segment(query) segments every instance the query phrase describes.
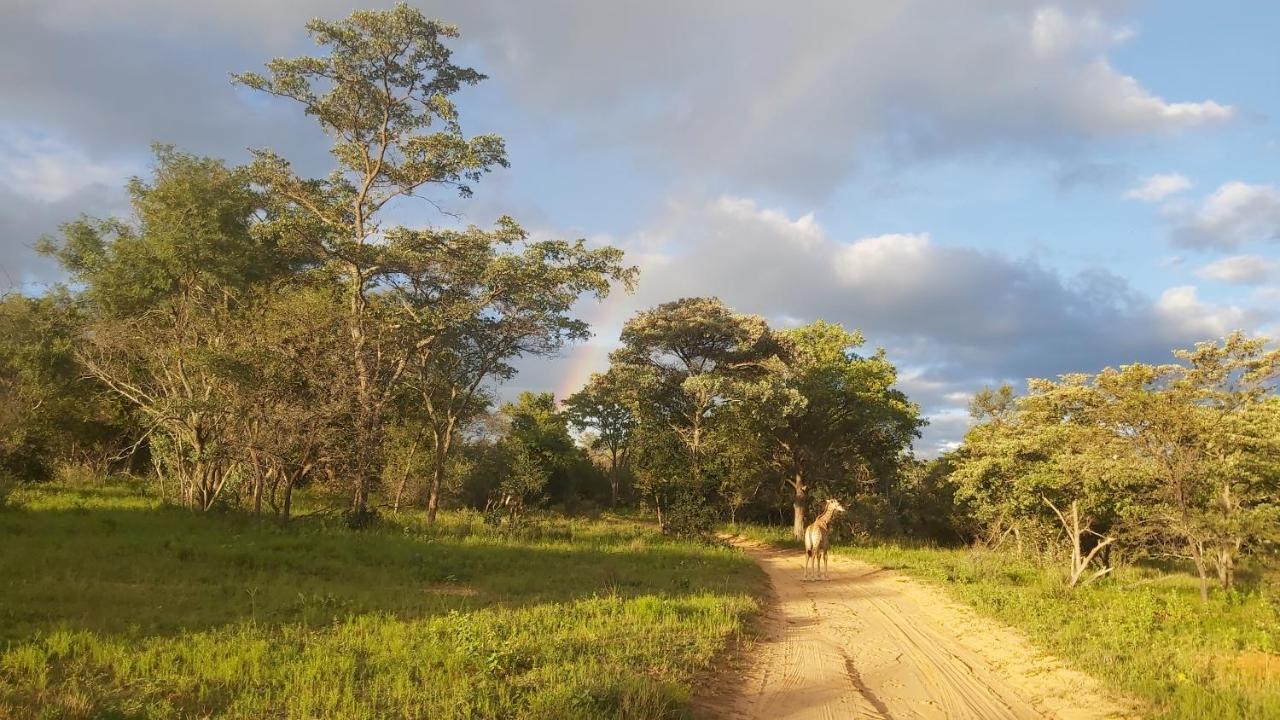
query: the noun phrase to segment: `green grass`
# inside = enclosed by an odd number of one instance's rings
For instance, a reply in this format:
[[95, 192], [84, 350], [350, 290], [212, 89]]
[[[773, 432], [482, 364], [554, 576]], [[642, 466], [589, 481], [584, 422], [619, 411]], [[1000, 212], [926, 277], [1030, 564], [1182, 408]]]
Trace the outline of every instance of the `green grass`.
[[[1189, 573], [1142, 566], [1120, 567], [1113, 579], [1074, 590], [1065, 587], [1062, 573], [1003, 553], [891, 545], [837, 546], [833, 550], [940, 585], [953, 598], [1025, 632], [1032, 641], [1127, 696], [1147, 704], [1153, 717], [1226, 720], [1280, 717], [1280, 596], [1275, 585], [1254, 577], [1250, 587], [1229, 593], [1215, 592], [1207, 605], [1199, 601], [1197, 580]], [[765, 541], [795, 547], [788, 528], [739, 527], [739, 533]]]
[[754, 612], [762, 575], [746, 558], [729, 549], [662, 538], [649, 527], [623, 518], [539, 520], [515, 533], [498, 532], [472, 514], [447, 514], [433, 527], [414, 514], [390, 519], [373, 529], [356, 533], [314, 518], [284, 526], [238, 514], [200, 515], [169, 507], [126, 487], [95, 489], [46, 488], [19, 492], [13, 509], [0, 511], [0, 717], [219, 718], [655, 718], [683, 716], [695, 676], [706, 669]]

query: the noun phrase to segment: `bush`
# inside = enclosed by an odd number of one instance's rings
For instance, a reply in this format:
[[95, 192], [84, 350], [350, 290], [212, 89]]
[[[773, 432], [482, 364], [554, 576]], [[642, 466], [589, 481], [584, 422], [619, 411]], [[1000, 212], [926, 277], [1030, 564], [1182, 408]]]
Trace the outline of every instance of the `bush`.
[[18, 488], [20, 484], [18, 480], [11, 475], [3, 471], [0, 471], [0, 511], [10, 506], [9, 502], [12, 495]]
[[710, 534], [718, 520], [716, 511], [703, 497], [693, 494], [682, 494], [673, 500], [670, 506], [664, 514], [663, 533], [677, 537], [701, 537]]

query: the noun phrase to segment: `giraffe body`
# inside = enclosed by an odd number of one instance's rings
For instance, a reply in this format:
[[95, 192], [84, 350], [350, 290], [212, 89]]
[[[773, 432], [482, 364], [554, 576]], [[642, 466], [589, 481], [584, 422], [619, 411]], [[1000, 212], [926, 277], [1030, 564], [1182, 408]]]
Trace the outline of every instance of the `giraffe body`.
[[830, 530], [829, 525], [837, 514], [846, 510], [838, 500], [830, 497], [826, 502], [823, 512], [815, 521], [806, 528], [804, 535], [806, 554], [804, 579], [827, 579], [829, 575], [829, 563], [828, 554]]

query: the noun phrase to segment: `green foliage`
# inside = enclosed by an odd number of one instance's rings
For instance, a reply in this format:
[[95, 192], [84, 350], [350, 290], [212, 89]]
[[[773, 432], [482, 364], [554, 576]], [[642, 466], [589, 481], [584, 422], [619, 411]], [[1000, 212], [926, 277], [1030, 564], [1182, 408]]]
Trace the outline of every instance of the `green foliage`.
[[0, 514], [0, 565], [14, 582], [0, 583], [0, 714], [10, 717], [196, 716], [207, 717], [388, 717], [669, 718], [683, 715], [695, 674], [708, 668], [756, 606], [752, 594], [762, 575], [747, 559], [725, 548], [666, 539], [647, 526], [615, 518], [600, 521], [536, 519], [509, 533], [485, 525], [475, 513], [445, 513], [432, 525], [417, 511], [356, 534], [317, 517], [284, 527], [232, 513], [196, 517], [120, 487], [68, 490], [49, 487], [19, 491], [20, 510]]
[[1131, 553], [1188, 558], [1196, 567], [1206, 601], [1209, 570], [1216, 569], [1221, 588], [1232, 588], [1236, 559], [1243, 553], [1262, 548], [1278, 538], [1275, 503], [1280, 453], [1274, 380], [1280, 375], [1280, 350], [1267, 350], [1267, 340], [1234, 333], [1220, 343], [1210, 342], [1174, 354], [1182, 363], [1163, 365], [1133, 364], [1091, 375], [1064, 375], [1057, 381], [1031, 379], [1028, 395], [1015, 401], [1007, 390], [981, 393], [974, 401], [975, 417], [986, 421], [971, 430], [956, 458], [957, 497], [968, 504], [993, 540], [1007, 531], [1067, 544], [1071, 551], [1073, 585], [1094, 552], [1083, 547], [1083, 537], [1097, 538], [1094, 548], [1120, 541]]
[[823, 495], [841, 495], [847, 500], [869, 491], [887, 499], [907, 449], [923, 424], [918, 407], [896, 388], [897, 372], [881, 349], [867, 358], [855, 353], [864, 341], [860, 333], [847, 331], [841, 325], [820, 321], [779, 333], [782, 350], [780, 361], [769, 365], [767, 373], [744, 394], [744, 401], [735, 411], [742, 415], [748, 432], [735, 436], [759, 445], [781, 479], [793, 491], [794, 533], [802, 533], [807, 499], [816, 490]]
[[717, 524], [719, 512], [705, 497], [702, 493], [695, 492], [688, 488], [680, 488], [669, 497], [663, 514], [662, 529], [664, 533], [677, 537], [690, 538], [700, 538], [708, 536]]
[[42, 298], [32, 298], [14, 295], [0, 297], [0, 473], [36, 481], [54, 476], [58, 463], [83, 463], [103, 472], [111, 454], [116, 452], [128, 423], [122, 406], [102, 394], [102, 387], [83, 381], [74, 351], [86, 319], [67, 293], [56, 291]]
[[590, 449], [607, 452], [611, 507], [616, 505], [623, 490], [621, 486], [623, 471], [629, 460], [633, 437], [638, 423], [638, 418], [621, 372], [614, 370], [601, 374], [593, 374], [585, 387], [564, 400], [569, 421], [577, 430], [595, 432]]

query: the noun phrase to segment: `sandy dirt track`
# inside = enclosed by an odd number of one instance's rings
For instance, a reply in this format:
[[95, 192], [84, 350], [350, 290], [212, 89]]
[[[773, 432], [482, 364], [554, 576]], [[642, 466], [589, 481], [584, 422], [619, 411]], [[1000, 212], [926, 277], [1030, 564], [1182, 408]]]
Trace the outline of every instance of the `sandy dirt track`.
[[703, 707], [708, 716], [737, 719], [804, 720], [857, 718], [986, 720], [1036, 718], [1076, 719], [1133, 717], [1132, 711], [1107, 698], [1092, 678], [1074, 671], [1033, 648], [1015, 632], [946, 599], [939, 591], [885, 570], [849, 559], [832, 556], [830, 581], [802, 581], [803, 555], [798, 551], [781, 551], [733, 538], [768, 574], [777, 600], [764, 619], [764, 637], [750, 648], [741, 683], [731, 682]]

